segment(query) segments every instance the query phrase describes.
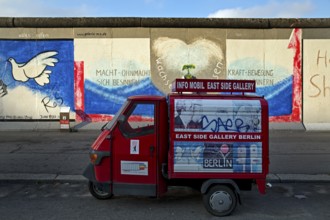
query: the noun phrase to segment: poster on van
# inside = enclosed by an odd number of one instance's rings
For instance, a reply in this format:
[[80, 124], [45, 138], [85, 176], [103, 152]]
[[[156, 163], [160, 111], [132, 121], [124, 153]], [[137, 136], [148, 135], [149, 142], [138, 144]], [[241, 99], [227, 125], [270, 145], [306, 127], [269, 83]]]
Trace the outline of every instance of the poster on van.
[[174, 172], [206, 172], [229, 173], [262, 173], [262, 142], [225, 142], [221, 143], [217, 142], [186, 142], [176, 141], [174, 144]]

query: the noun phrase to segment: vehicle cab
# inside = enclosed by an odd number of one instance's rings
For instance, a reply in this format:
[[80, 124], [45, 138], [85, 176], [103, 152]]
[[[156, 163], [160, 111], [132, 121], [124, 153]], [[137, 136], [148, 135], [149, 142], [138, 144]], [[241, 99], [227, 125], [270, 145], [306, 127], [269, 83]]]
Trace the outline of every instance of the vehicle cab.
[[134, 96], [128, 98], [122, 107], [110, 122], [105, 125], [102, 132], [92, 146], [90, 155], [92, 162], [86, 170], [84, 175], [90, 180], [89, 187], [95, 189], [96, 192], [103, 192], [106, 198], [112, 194], [121, 195], [141, 195], [159, 197], [168, 190], [165, 184], [165, 180], [161, 174], [162, 164], [166, 162], [167, 158], [168, 142], [168, 109], [165, 97], [155, 96]]

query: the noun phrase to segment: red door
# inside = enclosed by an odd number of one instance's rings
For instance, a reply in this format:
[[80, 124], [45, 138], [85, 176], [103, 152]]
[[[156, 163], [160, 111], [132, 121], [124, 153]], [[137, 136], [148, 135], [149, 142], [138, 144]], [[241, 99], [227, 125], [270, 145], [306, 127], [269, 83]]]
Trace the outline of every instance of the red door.
[[147, 102], [141, 102], [133, 101], [121, 117], [119, 117], [119, 124], [114, 130], [112, 142], [113, 176], [113, 193], [119, 195], [137, 195], [156, 196], [157, 192], [157, 161], [156, 154], [157, 156], [156, 124], [155, 115], [156, 103], [151, 101]]

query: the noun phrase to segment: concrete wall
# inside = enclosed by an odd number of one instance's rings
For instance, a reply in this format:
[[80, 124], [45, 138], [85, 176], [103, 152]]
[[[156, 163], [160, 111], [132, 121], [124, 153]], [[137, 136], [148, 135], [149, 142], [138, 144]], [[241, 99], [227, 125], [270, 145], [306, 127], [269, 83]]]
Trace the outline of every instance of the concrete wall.
[[328, 75], [330, 71], [330, 19], [194, 19], [152, 18], [0, 18], [0, 121], [15, 121], [58, 120], [61, 107], [71, 107], [70, 118], [79, 121], [103, 121], [111, 119], [123, 103], [127, 96], [141, 94], [164, 95], [170, 91], [170, 84], [174, 79], [183, 77], [187, 72], [182, 70], [183, 65], [194, 64], [196, 68], [189, 71], [198, 78], [225, 79], [252, 79], [257, 81], [257, 94], [265, 96], [270, 106], [270, 122], [289, 123], [304, 123], [307, 129], [320, 128], [330, 129], [330, 84]]

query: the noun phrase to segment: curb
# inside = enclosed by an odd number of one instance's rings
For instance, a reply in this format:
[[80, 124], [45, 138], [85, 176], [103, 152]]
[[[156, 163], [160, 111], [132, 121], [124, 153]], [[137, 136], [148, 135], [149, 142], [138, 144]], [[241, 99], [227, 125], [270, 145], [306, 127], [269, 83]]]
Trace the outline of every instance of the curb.
[[313, 183], [320, 182], [318, 183], [326, 182], [330, 182], [330, 175], [326, 174], [269, 174], [267, 177], [267, 182], [274, 183]]
[[[25, 173], [21, 174], [0, 174], [0, 182], [12, 183], [16, 182], [27, 183], [52, 183], [56, 182], [67, 183], [87, 183], [88, 181], [84, 176], [80, 175], [46, 174], [31, 174]], [[330, 175], [326, 174], [270, 174], [267, 177], [266, 181], [270, 183], [325, 183], [330, 182]]]
[[86, 178], [81, 175], [68, 175], [48, 174], [31, 174], [25, 173], [23, 174], [0, 174], [0, 182], [4, 182], [8, 183], [8, 182], [12, 183], [16, 182], [25, 183], [52, 183], [56, 182], [67, 183], [87, 183], [88, 181]]
[[65, 131], [94, 130], [98, 130], [100, 131], [102, 127], [106, 122], [107, 121], [101, 122], [70, 122], [69, 127], [71, 128], [66, 129], [62, 129], [61, 130], [59, 121], [48, 121], [50, 122], [44, 121], [33, 121], [29, 122], [23, 121], [22, 122], [18, 121], [8, 122], [10, 121], [0, 121], [0, 131]]

